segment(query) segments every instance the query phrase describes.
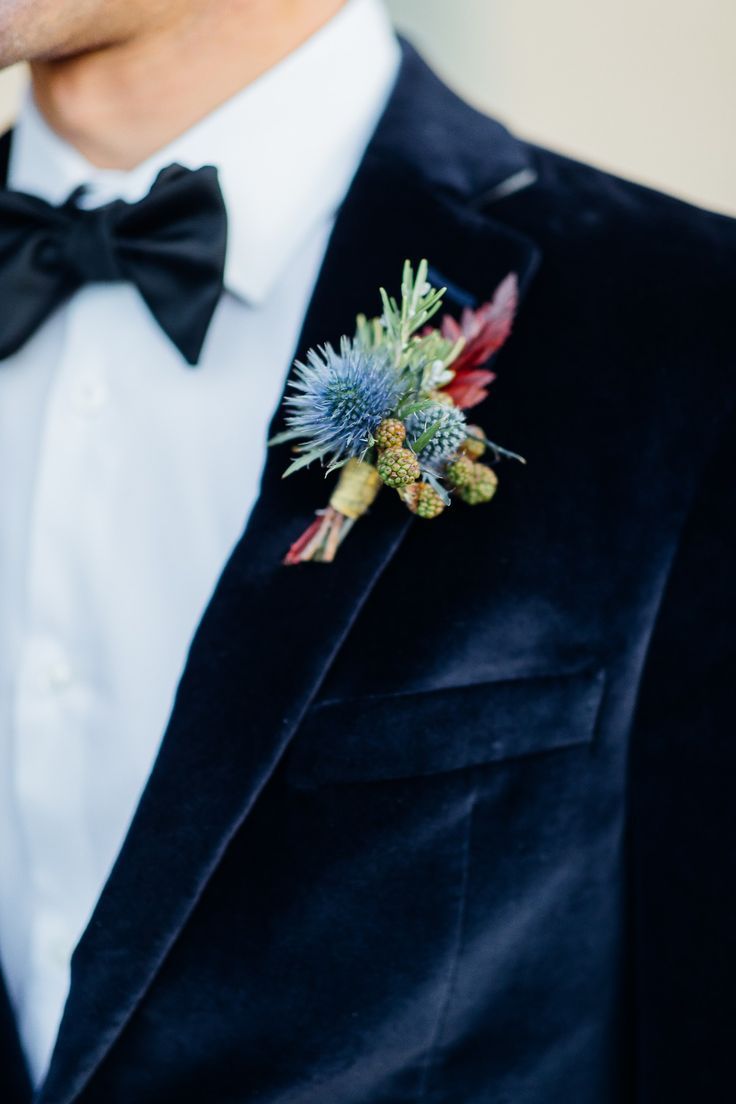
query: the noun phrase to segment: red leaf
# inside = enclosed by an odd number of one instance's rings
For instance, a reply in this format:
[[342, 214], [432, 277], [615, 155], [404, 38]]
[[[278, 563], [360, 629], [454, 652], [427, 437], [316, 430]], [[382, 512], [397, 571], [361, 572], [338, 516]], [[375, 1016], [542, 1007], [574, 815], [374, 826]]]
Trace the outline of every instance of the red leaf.
[[482, 402], [488, 395], [488, 385], [496, 378], [495, 373], [480, 369], [464, 370], [464, 371], [456, 376], [447, 386], [443, 388], [443, 392], [451, 396], [455, 405], [461, 409], [468, 409]]
[[442, 318], [441, 333], [449, 340], [455, 341], [461, 335], [467, 342], [452, 367], [457, 374], [485, 363], [504, 343], [509, 336], [518, 303], [518, 282], [515, 274], [511, 273], [498, 286], [491, 301], [474, 310], [465, 307], [459, 323], [449, 315]]
[[465, 346], [451, 366], [456, 377], [443, 389], [461, 409], [467, 409], [483, 401], [488, 396], [488, 386], [495, 378], [495, 374], [480, 368], [505, 342], [509, 335], [518, 304], [518, 282], [515, 274], [511, 273], [498, 286], [491, 301], [474, 310], [469, 308], [464, 308], [459, 322], [449, 315], [442, 317], [441, 333], [447, 340], [455, 342], [462, 336], [465, 340]]

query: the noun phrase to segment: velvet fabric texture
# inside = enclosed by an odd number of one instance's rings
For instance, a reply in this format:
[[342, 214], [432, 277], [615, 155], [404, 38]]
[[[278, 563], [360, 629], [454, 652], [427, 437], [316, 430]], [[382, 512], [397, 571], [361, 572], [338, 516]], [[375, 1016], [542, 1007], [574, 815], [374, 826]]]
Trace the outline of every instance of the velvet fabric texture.
[[[280, 567], [281, 557], [327, 495], [319, 470], [281, 480], [289, 449], [271, 450], [258, 503], [196, 633], [162, 749], [119, 859], [72, 961], [72, 988], [40, 1104], [637, 1104], [720, 1099], [729, 1081], [736, 975], [734, 959], [734, 525], [735, 507], [733, 303], [736, 237], [734, 223], [521, 142], [461, 103], [406, 45], [398, 84], [338, 218], [298, 349], [351, 332], [356, 313], [377, 311], [379, 284], [396, 291], [403, 260], [427, 256], [454, 290], [451, 301], [484, 300], [510, 269], [518, 272], [524, 297], [514, 333], [494, 364], [499, 376], [477, 417], [493, 438], [525, 455], [529, 464], [502, 466], [498, 496], [489, 507], [454, 506], [435, 522], [414, 519], [387, 491], [347, 540], [333, 566]], [[3, 1101], [20, 1104], [30, 1098], [7, 1014], [0, 1067]]]

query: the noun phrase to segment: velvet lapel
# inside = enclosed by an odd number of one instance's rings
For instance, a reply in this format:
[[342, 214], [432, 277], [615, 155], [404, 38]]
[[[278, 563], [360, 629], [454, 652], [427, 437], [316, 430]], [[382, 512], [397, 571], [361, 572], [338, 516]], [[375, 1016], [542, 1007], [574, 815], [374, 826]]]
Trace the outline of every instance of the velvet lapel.
[[12, 131], [8, 130], [0, 136], [0, 187], [5, 187], [7, 179], [9, 157]]
[[[281, 480], [289, 450], [280, 447], [270, 451], [259, 498], [244, 535], [228, 563], [194, 639], [160, 753], [119, 858], [73, 959], [71, 991], [49, 1073], [40, 1097], [41, 1104], [69, 1104], [89, 1080], [140, 1001], [230, 841], [263, 789], [371, 589], [398, 547], [412, 518], [388, 492], [350, 535], [333, 566], [281, 567], [281, 556], [329, 495], [329, 486], [317, 470]], [[526, 281], [536, 264], [536, 250], [529, 241], [476, 213], [458, 198], [444, 198], [422, 169], [428, 160], [404, 118], [406, 105], [423, 96], [434, 113], [435, 141], [447, 144], [445, 171], [467, 174], [454, 155], [451, 122], [443, 139], [437, 90], [442, 88], [408, 49], [397, 88], [340, 213], [304, 325], [298, 351], [352, 331], [356, 312], [378, 312], [377, 288], [383, 283], [396, 293], [403, 259], [427, 256], [445, 277], [482, 299], [511, 268]], [[477, 186], [490, 185], [517, 168], [509, 138]]]
[[26, 1104], [31, 1099], [32, 1091], [31, 1084], [14, 1019], [8, 994], [3, 980], [0, 976], [0, 1099], [5, 1104]]

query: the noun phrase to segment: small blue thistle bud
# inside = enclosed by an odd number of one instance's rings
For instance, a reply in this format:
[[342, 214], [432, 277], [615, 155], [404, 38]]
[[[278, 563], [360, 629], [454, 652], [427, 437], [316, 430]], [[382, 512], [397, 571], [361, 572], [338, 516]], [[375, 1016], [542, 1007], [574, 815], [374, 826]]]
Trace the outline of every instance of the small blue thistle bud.
[[434, 403], [413, 414], [406, 420], [407, 438], [410, 444], [414, 444], [427, 429], [439, 422], [439, 427], [420, 453], [421, 461], [434, 464], [446, 459], [457, 452], [467, 437], [466, 417], [459, 408], [439, 403]]

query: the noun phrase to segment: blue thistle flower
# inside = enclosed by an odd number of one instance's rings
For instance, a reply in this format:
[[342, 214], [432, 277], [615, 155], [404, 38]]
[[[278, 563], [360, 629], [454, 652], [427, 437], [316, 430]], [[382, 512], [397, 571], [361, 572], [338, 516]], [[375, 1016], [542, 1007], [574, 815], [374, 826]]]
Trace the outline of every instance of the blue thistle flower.
[[459, 408], [439, 403], [434, 403], [410, 415], [406, 420], [407, 440], [412, 446], [426, 430], [438, 423], [438, 429], [422, 449], [420, 455], [422, 463], [436, 464], [457, 452], [467, 436], [467, 427], [465, 415]]
[[306, 363], [297, 363], [292, 392], [286, 399], [288, 432], [279, 439], [299, 439], [304, 463], [329, 456], [332, 464], [353, 457], [362, 457], [370, 446], [373, 432], [382, 419], [394, 411], [401, 393], [400, 381], [388, 353], [379, 347], [371, 350], [355, 346], [349, 339], [342, 338], [339, 353], [329, 344], [308, 352]]

